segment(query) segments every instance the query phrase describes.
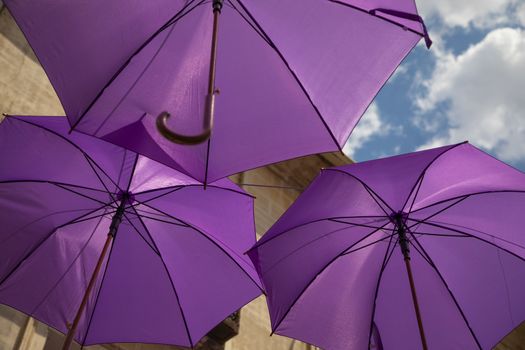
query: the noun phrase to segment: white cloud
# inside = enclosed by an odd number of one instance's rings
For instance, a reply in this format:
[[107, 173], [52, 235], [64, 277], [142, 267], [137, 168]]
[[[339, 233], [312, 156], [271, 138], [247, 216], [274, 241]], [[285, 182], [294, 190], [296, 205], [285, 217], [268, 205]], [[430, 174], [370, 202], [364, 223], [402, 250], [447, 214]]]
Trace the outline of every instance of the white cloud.
[[523, 3], [523, 0], [444, 0], [437, 1], [432, 0], [420, 0], [417, 7], [424, 18], [429, 18], [433, 16], [439, 16], [447, 26], [452, 27], [458, 26], [463, 27], [473, 26], [480, 28], [494, 27], [499, 24], [508, 23], [509, 19], [508, 12], [518, 4]]
[[500, 28], [492, 31], [481, 41], [456, 57], [451, 52], [442, 51], [437, 53], [438, 61], [432, 76], [422, 83], [425, 92], [415, 100], [420, 113], [419, 120], [434, 118], [440, 108], [445, 108], [443, 115], [450, 129], [440, 133], [422, 148], [461, 141], [468, 139], [473, 143], [488, 150], [506, 161], [525, 160], [525, 150], [523, 144], [525, 137], [525, 30], [509, 28]]
[[375, 102], [371, 104], [350, 136], [343, 149], [344, 153], [352, 159], [355, 155], [356, 151], [363, 147], [363, 145], [373, 137], [386, 134], [390, 131], [390, 127], [381, 119], [378, 107]]

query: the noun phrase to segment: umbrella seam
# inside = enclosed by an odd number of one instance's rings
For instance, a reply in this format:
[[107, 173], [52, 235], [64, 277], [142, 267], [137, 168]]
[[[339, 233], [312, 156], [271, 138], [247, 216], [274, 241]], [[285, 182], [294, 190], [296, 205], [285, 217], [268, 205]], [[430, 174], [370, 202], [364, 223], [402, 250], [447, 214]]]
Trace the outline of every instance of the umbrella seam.
[[466, 232], [452, 228], [445, 226], [429, 222], [425, 222], [424, 224], [428, 225], [433, 226], [447, 230], [464, 234], [472, 238], [477, 239], [493, 246], [504, 251], [525, 262], [525, 258], [522, 257], [514, 253], [507, 249], [500, 246], [495, 243], [493, 243], [475, 235], [470, 234]]
[[[156, 250], [155, 247], [150, 244], [140, 232], [138, 229], [132, 222], [125, 213], [123, 215], [125, 219], [129, 222], [131, 226], [141, 238], [152, 250], [156, 255], [160, 256], [160, 251]], [[139, 215], [137, 212], [137, 216]], [[151, 236], [150, 237], [151, 239]]]
[[[210, 241], [214, 245], [220, 249], [246, 276], [253, 282], [262, 293], [264, 293], [264, 291], [248, 272], [235, 260], [235, 258], [230, 255], [221, 245], [222, 244], [237, 255], [234, 249], [233, 249], [223, 242], [214, 237], [214, 239], [210, 238], [209, 236], [199, 229], [192, 225], [178, 218], [164, 212], [156, 208], [154, 208], [146, 204], [144, 205], [165, 215], [169, 217], [179, 221], [185, 224], [190, 228], [199, 233], [203, 237]], [[249, 262], [244, 260], [244, 256], [238, 255], [241, 260], [249, 264]], [[221, 244], [220, 244], [214, 240], [218, 240]]]
[[[63, 279], [69, 272], [73, 266], [77, 261], [91, 241], [95, 233], [99, 227], [101, 222], [102, 222], [103, 216], [101, 216], [98, 221], [89, 237], [86, 242], [75, 257], [66, 270], [49, 290], [44, 297], [32, 310], [29, 315], [33, 316], [34, 314], [57, 287]], [[107, 213], [105, 211], [104, 215]]]
[[[455, 148], [468, 143], [468, 141], [464, 141], [464, 142], [459, 143], [447, 148], [442, 152], [435, 156], [423, 169], [417, 179], [415, 184], [413, 186], [408, 195], [406, 200], [402, 207], [403, 208], [405, 208], [407, 203], [411, 196], [420, 179], [422, 183], [423, 178], [426, 174], [427, 170], [434, 164], [436, 160], [449, 151], [455, 149]], [[416, 198], [414, 196], [414, 202]]]
[[149, 230], [140, 216], [133, 206], [132, 210], [134, 210], [139, 220], [149, 236], [152, 242], [157, 249], [159, 253], [159, 258], [164, 267], [166, 273], [171, 285], [180, 310], [181, 314], [183, 320], [190, 345], [193, 349], [194, 344], [189, 329], [188, 323], [185, 315], [183, 309], [179, 296], [176, 290], [175, 285], [172, 278], [168, 268], [157, 245], [156, 244], [154, 239]]
[[300, 227], [319, 222], [323, 221], [328, 220], [351, 218], [383, 218], [386, 220], [389, 218], [382, 216], [350, 216], [346, 217], [331, 217], [318, 219], [314, 220], [304, 223], [298, 224], [292, 227], [280, 232], [274, 236], [264, 241], [259, 240], [253, 247], [249, 249], [246, 253], [248, 253], [255, 249], [260, 247], [290, 231], [291, 231]]
[[0, 280], [0, 287], [22, 266], [24, 262], [42, 246], [50, 237], [54, 235], [59, 229], [69, 225], [75, 224], [75, 221], [90, 214], [106, 207], [107, 205], [102, 206], [102, 207], [95, 209], [68, 222], [64, 224], [58, 226], [51, 230], [49, 234], [45, 237], [26, 254], [13, 268], [9, 273], [5, 275], [5, 277]]
[[128, 192], [130, 191], [130, 187], [135, 174], [137, 163], [138, 163], [139, 155], [137, 152], [136, 155], [135, 159], [129, 179], [128, 184], [126, 188], [126, 192]]
[[85, 158], [95, 174], [99, 179], [109, 195], [111, 195], [111, 193], [107, 188], [102, 180], [101, 180], [99, 175], [94, 168], [93, 164], [91, 164], [91, 160], [101, 171], [107, 177], [114, 183], [112, 180], [89, 155], [76, 144], [62, 135], [55, 131], [43, 126], [30, 122], [30, 121], [13, 116], [11, 116], [10, 120], [16, 120], [19, 122], [25, 123], [37, 128], [43, 129], [69, 144], [78, 150]]
[[[392, 235], [386, 250], [385, 254], [379, 274], [375, 290], [373, 303], [370, 323], [370, 327], [368, 341], [368, 349], [370, 350], [371, 346], [371, 341], [373, 329], [374, 320], [375, 316], [376, 306], [377, 297], [379, 293], [380, 284], [382, 276], [384, 272], [392, 254], [388, 254], [390, 249], [393, 237], [396, 235]], [[397, 237], [393, 246], [392, 247], [392, 253], [395, 248], [398, 241]]]
[[[439, 277], [444, 286], [448, 290], [449, 294], [461, 315], [472, 336], [474, 339], [480, 350], [483, 349], [475, 333], [467, 319], [467, 318], [451, 290], [435, 264], [430, 256], [414, 235], [409, 231], [412, 236], [417, 244], [422, 250], [428, 258], [430, 262], [429, 264]], [[419, 255], [420, 254], [418, 250]], [[414, 246], [416, 245], [411, 245]]]
[[449, 198], [436, 202], [432, 203], [428, 205], [410, 212], [411, 213], [415, 213], [429, 208], [436, 205], [442, 204], [446, 202], [461, 198], [462, 197], [470, 197], [478, 195], [486, 194], [501, 193], [525, 193], [525, 189], [524, 191], [520, 190], [490, 190], [486, 191], [483, 191], [468, 193]]
[[101, 279], [100, 285], [97, 291], [96, 297], [94, 301], [93, 309], [89, 317], [89, 321], [86, 330], [86, 332], [80, 345], [81, 345], [83, 348], [86, 343], [86, 341], [90, 331], [92, 322], [98, 303], [100, 294], [103, 287], [110, 261], [113, 251], [117, 237], [117, 235], [115, 235], [115, 236], [111, 243], [111, 247], [106, 260], [106, 264], [104, 268], [104, 272]]
[[383, 211], [386, 215], [388, 217], [389, 217], [389, 213], [387, 213], [385, 209], [380, 205], [375, 197], [377, 197], [382, 203], [386, 205], [389, 210], [393, 213], [395, 212], [385, 200], [380, 196], [370, 187], [362, 180], [353, 174], [347, 172], [343, 170], [336, 168], [326, 168], [325, 171], [331, 171], [341, 173], [351, 177], [358, 181], [369, 193], [372, 198], [376, 203]]
[[281, 59], [286, 67], [301, 89], [308, 100], [327, 131], [332, 139], [332, 140], [336, 145], [338, 151], [342, 152], [342, 147], [325, 120], [314, 102], [299, 78], [295, 72], [290, 66], [288, 62], [284, 56], [271, 39], [263, 29], [262, 27], [249, 11], [244, 5], [241, 0], [236, 0], [239, 4], [254, 23], [268, 39], [270, 42], [270, 48], [273, 48], [276, 53]]
[[422, 37], [426, 36], [425, 35], [425, 34], [415, 30], [411, 28], [409, 28], [393, 20], [391, 20], [382, 16], [377, 15], [369, 11], [351, 4], [340, 2], [342, 1], [334, 0], [326, 0], [329, 2], [353, 9], [367, 14], [371, 16], [387, 22], [403, 29], [409, 31]]
[[113, 82], [124, 70], [131, 62], [132, 59], [136, 56], [152, 41], [161, 33], [189, 13], [199, 6], [204, 3], [205, 0], [202, 0], [192, 8], [187, 11], [188, 12], [182, 13], [193, 3], [197, 0], [192, 0], [185, 5], [173, 16], [163, 25], [139, 46], [139, 47], [124, 63], [115, 73], [99, 92], [85, 110], [71, 127], [69, 132], [73, 131], [83, 118], [87, 114], [102, 95], [105, 91]]
[[[293, 307], [306, 291], [310, 286], [317, 278], [321, 274], [334, 262], [343, 255], [343, 253], [350, 249], [361, 242], [379, 231], [379, 229], [377, 229], [365, 235], [360, 239], [348, 247], [346, 247], [342, 252], [338, 254], [327, 263], [310, 281], [297, 296], [280, 319], [275, 326], [272, 326], [272, 334], [274, 334], [277, 330], [280, 325], [284, 320]], [[385, 226], [391, 222], [387, 222], [384, 226]]]

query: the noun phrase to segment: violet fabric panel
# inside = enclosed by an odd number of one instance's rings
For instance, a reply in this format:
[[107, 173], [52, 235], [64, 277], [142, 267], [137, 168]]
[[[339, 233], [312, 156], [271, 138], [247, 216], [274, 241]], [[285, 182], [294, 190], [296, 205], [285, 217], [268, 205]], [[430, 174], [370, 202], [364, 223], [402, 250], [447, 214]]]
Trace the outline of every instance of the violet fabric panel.
[[374, 236], [375, 229], [367, 227], [361, 227], [329, 221], [325, 221], [302, 226], [263, 244], [256, 251], [248, 253], [260, 268], [259, 272], [263, 279], [268, 301], [272, 323], [274, 329], [278, 326], [307, 286], [338, 257], [369, 236], [373, 237], [382, 236], [382, 232]]
[[525, 260], [507, 253], [494, 246], [473, 238], [451, 237], [437, 237], [425, 235], [417, 238], [424, 247], [449, 285], [450, 289], [460, 305], [482, 348], [493, 348], [508, 333], [522, 322], [525, 318], [525, 306], [521, 297], [525, 291], [525, 283], [522, 277], [525, 272]]
[[[417, 15], [416, 4], [414, 0], [398, 0], [394, 1], [390, 0], [331, 0], [331, 1], [343, 3], [351, 6], [355, 6], [366, 11], [370, 11], [376, 9], [388, 9], [407, 13]], [[394, 22], [423, 34], [423, 28], [419, 22], [406, 19], [400, 17], [385, 14], [378, 11], [376, 15], [386, 18]]]
[[[300, 338], [309, 343], [316, 344], [322, 348], [335, 350], [352, 349], [367, 349], [372, 315], [372, 310], [370, 306], [373, 302], [382, 262], [388, 246], [388, 241], [383, 242], [342, 256], [337, 259], [319, 275], [305, 291], [291, 308], [287, 316], [278, 327], [275, 333]], [[371, 243], [375, 238], [371, 237], [363, 242]], [[371, 268], [356, 268], [365, 265]]]
[[[141, 192], [152, 191], [162, 188], [190, 185], [200, 185], [200, 183], [194, 179], [181, 173], [169, 168], [166, 166], [150, 159], [150, 158], [139, 156], [135, 165], [135, 169], [130, 187], [130, 191], [137, 194]], [[229, 181], [225, 181], [221, 183], [229, 183]]]
[[34, 252], [29, 258], [23, 261], [19, 269], [0, 285], [0, 297], [3, 303], [39, 319], [62, 332], [67, 332], [66, 323], [71, 323], [82, 298], [99, 255], [101, 249], [106, 237], [110, 221], [106, 218], [100, 217], [95, 219], [65, 226], [54, 231]]
[[[338, 218], [345, 219], [349, 221], [356, 220], [371, 220], [384, 218], [385, 213], [374, 199], [372, 199], [363, 184], [347, 174], [340, 172], [326, 170], [321, 173], [292, 205], [288, 211], [280, 218], [258, 242], [257, 246], [276, 236], [280, 235], [284, 232], [298, 225], [302, 225], [317, 220], [323, 220], [329, 218]], [[345, 184], [341, 187], [341, 182]]]
[[[450, 294], [436, 272], [413, 247], [411, 253], [411, 265], [425, 332], [429, 348], [458, 350], [465, 349], [479, 349]], [[396, 246], [381, 278], [376, 306], [375, 321], [381, 331], [381, 337], [385, 348], [418, 350], [422, 348], [408, 279], [405, 264], [399, 246]]]
[[363, 182], [385, 202], [390, 207], [389, 210], [396, 212], [402, 210], [404, 203], [408, 201], [409, 196], [413, 191], [415, 194], [417, 184], [420, 177], [425, 170], [433, 161], [451, 148], [451, 146], [445, 146], [429, 150], [400, 155], [377, 160], [373, 160], [360, 163], [352, 164], [335, 168], [346, 172], [356, 177]]
[[253, 198], [243, 193], [243, 194], [211, 185], [204, 190], [201, 186], [190, 186], [173, 190], [154, 191], [143, 195], [137, 194], [136, 199], [137, 203], [145, 203], [136, 208], [151, 211], [167, 219], [171, 218], [188, 224], [197, 229], [209, 234], [210, 238], [226, 248], [231, 249], [240, 255], [240, 259], [249, 263], [249, 259], [242, 254], [255, 243], [255, 232], [253, 212]]
[[[136, 1], [99, 1], [70, 2], [58, 0], [46, 0], [35, 2], [28, 0], [9, 0], [4, 2], [23, 31], [47, 73], [69, 117], [74, 122], [82, 115], [100, 91], [135, 51], [174, 15], [184, 7], [185, 0], [165, 0], [152, 2]], [[127, 16], [121, 16], [124, 8]]]
[[[1, 181], [12, 180], [40, 180], [67, 183], [94, 188], [100, 188], [101, 183], [81, 152], [67, 141], [17, 117], [7, 117], [0, 125], [0, 149], [11, 156], [6, 157], [0, 168], [0, 177]], [[46, 164], [53, 164], [60, 165], [60, 169], [52, 166]], [[60, 163], [56, 161], [59, 154], [61, 158]], [[68, 125], [62, 116], [63, 125]], [[40, 171], [35, 171], [36, 167]]]
[[6, 280], [10, 274], [14, 272], [21, 261], [53, 235], [56, 228], [69, 222], [73, 222], [78, 218], [96, 216], [102, 214], [98, 209], [104, 205], [52, 185], [39, 183], [17, 183], [15, 184], [0, 184], [0, 222], [2, 222], [2, 229], [0, 233], [0, 254], [3, 258], [0, 268], [0, 281]]
[[123, 223], [120, 227], [115, 239], [112, 250], [108, 258], [109, 263], [92, 318], [91, 325], [85, 341], [87, 345], [100, 343], [127, 342], [163, 343], [190, 346], [190, 344], [175, 293], [161, 257], [152, 250], [132, 227], [129, 223]]
[[420, 35], [411, 32], [366, 13], [329, 1], [306, 0], [301, 2], [276, 0], [268, 1], [244, 0], [241, 1], [272, 40], [290, 68], [296, 75], [331, 130], [340, 146], [344, 145], [352, 130], [377, 92], [404, 57], [420, 39]]
[[[454, 200], [413, 213], [409, 216], [408, 223], [412, 226], [417, 227], [418, 232], [432, 232], [441, 231], [447, 234], [472, 236], [477, 239], [494, 243], [500, 247], [521, 256], [525, 256], [525, 243], [524, 230], [522, 222], [523, 216], [523, 204], [525, 200], [525, 192], [511, 192], [509, 193], [491, 193], [476, 195], [460, 201]], [[449, 208], [441, 212], [440, 211], [448, 207]], [[424, 224], [419, 223], [424, 220]]]
[[[225, 318], [261, 294], [261, 290], [256, 279], [250, 275], [238, 261], [238, 257], [225, 250], [218, 248], [216, 243], [203, 232], [199, 232], [190, 227], [180, 227], [174, 230], [172, 225], [157, 221], [146, 219], [145, 222], [152, 236], [156, 242], [179, 296], [179, 300], [194, 343]], [[213, 293], [210, 293], [210, 286], [213, 286]]]
[[525, 191], [524, 174], [467, 143], [457, 145], [457, 148], [445, 153], [430, 166], [426, 172], [414, 206], [414, 210], [443, 200], [476, 193], [483, 192], [511, 190], [515, 191], [519, 190]]

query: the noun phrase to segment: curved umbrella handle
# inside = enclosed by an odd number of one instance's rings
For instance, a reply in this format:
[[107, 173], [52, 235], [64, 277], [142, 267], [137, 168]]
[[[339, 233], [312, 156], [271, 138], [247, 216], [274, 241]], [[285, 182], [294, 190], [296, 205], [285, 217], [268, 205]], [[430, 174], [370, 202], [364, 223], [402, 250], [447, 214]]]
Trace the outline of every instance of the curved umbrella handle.
[[169, 129], [167, 125], [167, 121], [171, 115], [165, 111], [159, 114], [156, 120], [156, 126], [160, 133], [167, 139], [175, 143], [187, 145], [196, 145], [208, 140], [211, 135], [213, 124], [215, 94], [206, 95], [206, 101], [205, 105], [203, 131], [202, 133], [195, 135], [185, 135], [177, 133]]
[[211, 48], [209, 73], [208, 82], [208, 94], [206, 98], [204, 116], [204, 131], [197, 135], [185, 135], [179, 134], [169, 129], [167, 125], [167, 120], [170, 116], [169, 112], [163, 111], [157, 118], [156, 122], [157, 128], [162, 135], [169, 140], [175, 143], [189, 145], [194, 145], [199, 144], [209, 139], [213, 125], [214, 107], [214, 95], [219, 92], [215, 88], [215, 76], [217, 49], [218, 33], [218, 20], [223, 4], [223, 0], [213, 0], [212, 4], [213, 12], [213, 26]]

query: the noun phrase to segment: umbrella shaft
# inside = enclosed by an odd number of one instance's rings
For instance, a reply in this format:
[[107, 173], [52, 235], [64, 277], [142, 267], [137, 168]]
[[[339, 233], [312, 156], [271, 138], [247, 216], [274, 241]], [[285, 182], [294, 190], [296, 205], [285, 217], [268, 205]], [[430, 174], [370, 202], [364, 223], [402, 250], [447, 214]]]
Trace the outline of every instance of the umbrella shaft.
[[81, 303], [79, 307], [73, 323], [70, 327], [63, 345], [62, 350], [69, 350], [70, 346], [72, 342], [81, 317], [84, 309], [86, 305], [89, 298], [90, 293], [94, 286], [103, 263], [105, 255], [111, 244], [114, 235], [108, 234], [105, 244], [96, 266], [89, 283], [84, 295]]
[[421, 315], [418, 303], [416, 291], [412, 273], [410, 262], [410, 258], [406, 256], [404, 259], [406, 267], [410, 285], [413, 303], [417, 319], [420, 334], [422, 345], [424, 350], [428, 350], [428, 348], [424, 331]]
[[108, 250], [111, 245], [112, 241], [116, 234], [124, 214], [125, 205], [128, 200], [128, 195], [125, 194], [119, 205], [115, 214], [112, 219], [106, 241], [98, 260], [80, 305], [78, 309], [73, 323], [69, 329], [63, 345], [62, 350], [69, 350], [78, 326], [79, 322], [84, 310], [92, 290], [94, 286]]
[[[212, 38], [210, 60], [209, 78], [208, 83], [208, 95], [213, 95], [215, 91], [215, 83], [216, 61], [217, 52], [218, 32], [218, 24], [220, 12], [220, 7], [214, 7], [213, 16], [214, 16]], [[222, 0], [220, 3], [222, 8]]]

